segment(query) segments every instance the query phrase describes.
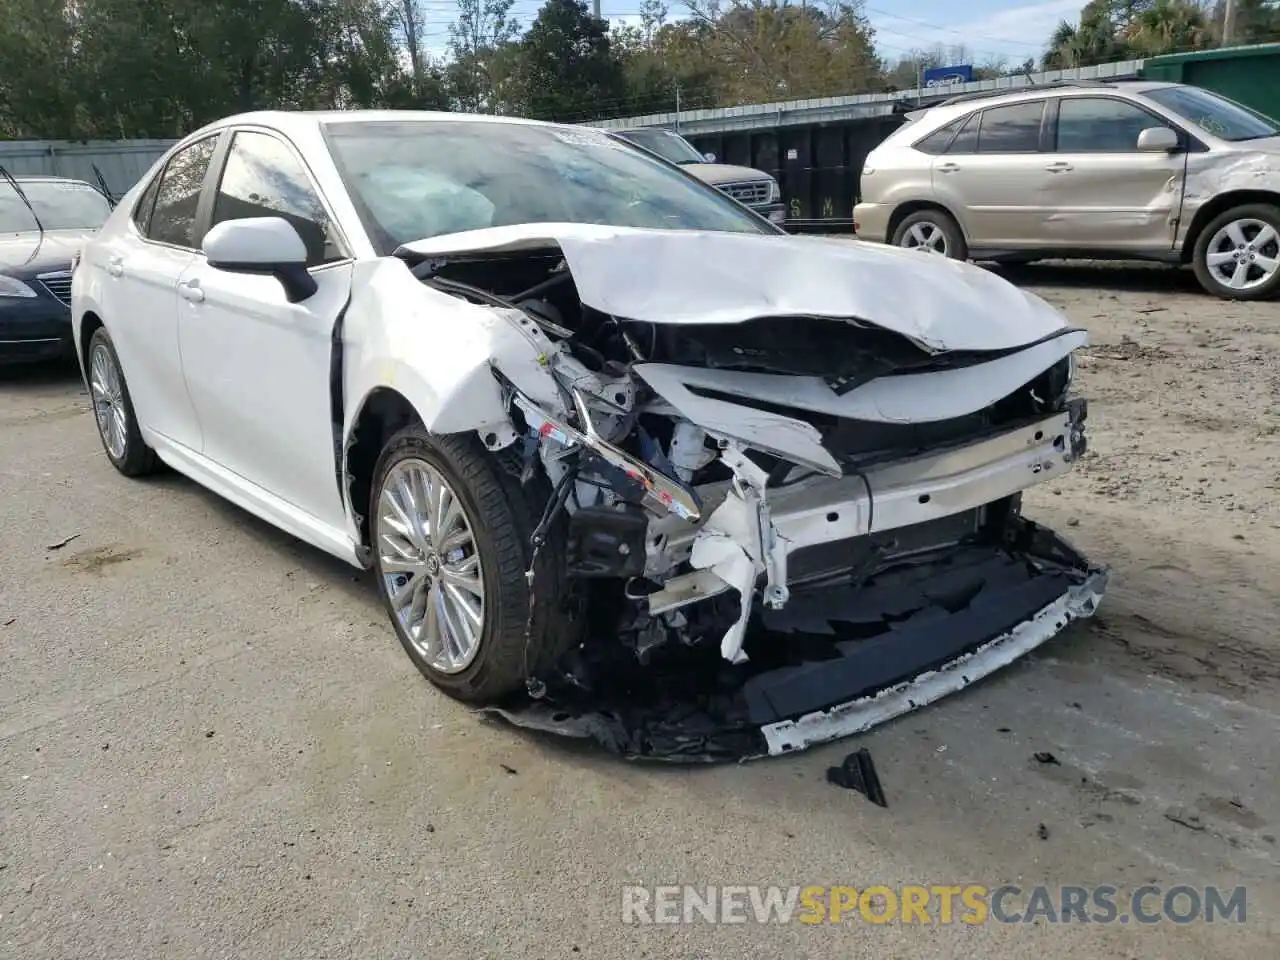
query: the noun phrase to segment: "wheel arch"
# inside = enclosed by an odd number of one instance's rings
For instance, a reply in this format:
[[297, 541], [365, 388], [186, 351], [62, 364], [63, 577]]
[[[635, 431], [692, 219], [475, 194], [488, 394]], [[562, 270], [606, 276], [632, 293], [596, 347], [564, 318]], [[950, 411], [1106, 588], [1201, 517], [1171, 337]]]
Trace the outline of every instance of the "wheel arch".
[[1188, 228], [1181, 250], [1181, 263], [1187, 264], [1192, 262], [1197, 243], [1204, 230], [1215, 218], [1234, 207], [1252, 204], [1265, 204], [1280, 208], [1280, 193], [1270, 190], [1236, 189], [1215, 196], [1196, 211]]
[[371, 530], [367, 510], [371, 495], [375, 469], [382, 452], [390, 438], [401, 429], [414, 423], [425, 424], [425, 419], [419, 410], [403, 393], [391, 386], [379, 385], [369, 391], [355, 408], [342, 450], [342, 492], [348, 512], [358, 533], [358, 551], [362, 564], [368, 566], [370, 560]]
[[92, 310], [86, 310], [81, 318], [75, 343], [76, 354], [81, 367], [82, 374], [87, 384], [89, 366], [88, 357], [89, 344], [96, 330], [105, 326], [104, 322], [98, 314]]

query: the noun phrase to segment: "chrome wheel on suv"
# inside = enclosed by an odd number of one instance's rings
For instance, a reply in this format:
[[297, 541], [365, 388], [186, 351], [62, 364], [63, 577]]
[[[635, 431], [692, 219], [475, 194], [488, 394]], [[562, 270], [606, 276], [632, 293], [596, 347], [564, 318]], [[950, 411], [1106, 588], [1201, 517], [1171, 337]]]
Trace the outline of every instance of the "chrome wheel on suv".
[[1197, 278], [1207, 291], [1223, 298], [1245, 300], [1267, 299], [1280, 291], [1280, 209], [1266, 205], [1248, 205], [1224, 212], [1203, 230], [1196, 245], [1193, 260]]
[[892, 241], [894, 245], [908, 249], [937, 254], [953, 259], [967, 259], [968, 253], [964, 236], [958, 224], [948, 213], [934, 208], [911, 213], [902, 220], [894, 231]]

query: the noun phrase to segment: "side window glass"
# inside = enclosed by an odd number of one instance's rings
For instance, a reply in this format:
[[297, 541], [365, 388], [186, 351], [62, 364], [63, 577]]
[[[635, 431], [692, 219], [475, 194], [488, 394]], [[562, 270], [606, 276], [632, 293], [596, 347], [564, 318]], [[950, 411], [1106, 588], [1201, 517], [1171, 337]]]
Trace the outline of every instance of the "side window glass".
[[1039, 148], [1041, 123], [1044, 109], [1044, 100], [991, 108], [983, 111], [978, 136], [978, 154], [1008, 154], [1037, 152]]
[[1114, 99], [1091, 97], [1067, 97], [1060, 100], [1057, 137], [1057, 152], [1073, 153], [1101, 152], [1116, 153], [1135, 153], [1139, 135], [1144, 129], [1167, 125], [1133, 104]]
[[946, 153], [951, 154], [972, 154], [977, 152], [978, 142], [978, 133], [981, 113], [974, 113], [967, 118], [955, 139], [950, 145]]
[[145, 236], [147, 234], [160, 182], [163, 175], [163, 170], [153, 178], [140, 197], [134, 209], [132, 218], [139, 231]]
[[269, 216], [282, 217], [293, 225], [306, 245], [309, 267], [341, 259], [345, 256], [335, 240], [331, 224], [308, 173], [283, 142], [272, 135], [243, 131], [235, 134], [214, 201], [213, 224], [228, 220]]
[[918, 141], [915, 145], [915, 149], [930, 155], [939, 155], [945, 153], [962, 124], [965, 118], [961, 118], [947, 124]]
[[212, 136], [191, 145], [171, 158], [160, 178], [147, 234], [150, 239], [187, 248], [194, 248], [197, 210], [203, 185], [217, 142], [217, 136]]

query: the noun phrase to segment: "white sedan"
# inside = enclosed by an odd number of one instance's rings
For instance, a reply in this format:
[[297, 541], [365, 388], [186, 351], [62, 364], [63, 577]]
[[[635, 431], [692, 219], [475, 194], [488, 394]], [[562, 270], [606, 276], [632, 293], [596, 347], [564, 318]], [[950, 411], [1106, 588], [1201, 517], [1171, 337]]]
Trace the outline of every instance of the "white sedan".
[[673, 685], [599, 683], [601, 666], [716, 687], [714, 729], [753, 732], [745, 753], [779, 753], [857, 731], [966, 685], [1035, 647], [1098, 604], [1107, 574], [1019, 512], [1022, 489], [1066, 474], [1084, 450], [1085, 401], [1070, 396], [1074, 353], [1087, 339], [1047, 303], [974, 266], [854, 242], [792, 237], [681, 170], [602, 131], [489, 117], [400, 112], [269, 113], [234, 116], [193, 133], [169, 151], [120, 204], [73, 268], [74, 336], [107, 458], [124, 476], [143, 476], [163, 463], [292, 534], [375, 575], [395, 632], [418, 669], [447, 693], [531, 724], [596, 737], [632, 754], [670, 751], [652, 733]]

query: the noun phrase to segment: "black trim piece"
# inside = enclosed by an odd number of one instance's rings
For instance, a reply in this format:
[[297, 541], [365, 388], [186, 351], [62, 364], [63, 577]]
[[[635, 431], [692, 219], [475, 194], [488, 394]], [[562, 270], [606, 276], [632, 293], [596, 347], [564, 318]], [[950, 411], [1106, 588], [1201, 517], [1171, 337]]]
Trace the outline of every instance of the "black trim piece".
[[[1011, 558], [995, 557], [988, 564], [963, 568], [955, 576], [937, 572], [924, 591], [935, 600], [931, 609], [938, 616], [923, 616], [869, 639], [838, 643], [842, 650], [841, 657], [782, 669], [748, 679], [743, 688], [751, 723], [762, 725], [796, 717], [866, 696], [909, 680], [949, 662], [1007, 632], [1054, 602], [1076, 582], [1076, 578], [1065, 572], [1046, 573], [1026, 579], [1023, 564]], [[841, 620], [846, 614], [838, 608], [840, 592], [856, 602], [856, 590], [819, 592], [811, 597], [795, 594], [783, 616], [765, 615], [765, 624], [792, 619], [824, 623]]]
[[229, 150], [231, 139], [228, 130], [224, 129], [215, 134], [218, 138], [203, 181], [194, 224], [193, 249], [199, 252], [202, 248], [203, 239], [211, 227], [211, 214], [216, 191]]
[[346, 507], [348, 500], [345, 480], [343, 427], [345, 416], [345, 399], [343, 386], [345, 365], [344, 348], [344, 320], [352, 298], [350, 294], [336, 318], [331, 333], [331, 353], [329, 385], [330, 389], [330, 406], [335, 466], [335, 476], [341, 503]]

